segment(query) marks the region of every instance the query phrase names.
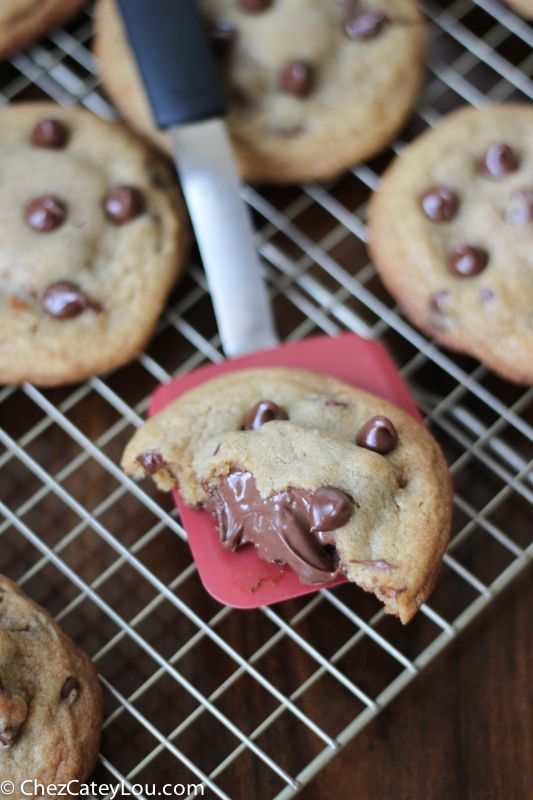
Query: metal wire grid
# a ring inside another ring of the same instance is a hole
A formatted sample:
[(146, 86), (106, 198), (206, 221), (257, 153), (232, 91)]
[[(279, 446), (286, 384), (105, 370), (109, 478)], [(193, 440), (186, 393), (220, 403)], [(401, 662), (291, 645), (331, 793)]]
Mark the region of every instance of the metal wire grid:
[[(0, 389), (1, 567), (50, 610), (95, 659), (106, 691), (106, 715), (102, 753), (95, 777), (99, 782), (202, 782), (212, 797), (292, 797), (524, 568), (532, 552), (529, 511), (532, 498), (530, 390), (508, 385), (468, 358), (449, 355), (410, 326), (382, 288), (364, 250), (366, 202), (385, 164), (404, 144), (400, 140), (382, 156), (327, 185), (312, 184), (289, 190), (245, 187), (244, 196), (256, 216), (258, 240), (280, 326), (286, 340), (296, 340), (318, 331), (333, 334), (345, 329), (381, 339), (393, 353), (447, 455), (456, 484), (454, 533), (438, 586), (413, 623), (405, 629), (385, 616), (376, 600), (345, 586), (270, 608), (245, 613), (218, 606), (201, 589), (175, 508), (148, 485), (131, 482), (116, 465), (123, 445), (146, 410), (151, 391), (161, 381), (222, 357), (202, 272), (195, 264), (170, 303), (150, 348), (131, 367), (73, 388), (43, 391), (29, 385)], [(496, 0), (423, 4), (430, 22), (429, 77), (416, 114), (404, 135), (406, 141), (457, 104), (533, 98), (533, 29)], [(0, 76), (0, 102), (45, 95), (63, 104), (79, 103), (108, 118), (115, 114), (99, 90), (90, 50), (92, 10), (80, 20), (14, 58)]]

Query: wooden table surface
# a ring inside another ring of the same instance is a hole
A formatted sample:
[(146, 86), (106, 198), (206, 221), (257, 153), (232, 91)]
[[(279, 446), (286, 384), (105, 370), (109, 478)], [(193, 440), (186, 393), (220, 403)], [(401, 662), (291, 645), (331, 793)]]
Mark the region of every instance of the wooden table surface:
[[(320, 658), (331, 660), (358, 631), (349, 614), (369, 623), (380, 604), (365, 593), (339, 586), (342, 612), (326, 600), (302, 617), (303, 602), (293, 601), (274, 608), (275, 620), (260, 612), (226, 612), (202, 589), (186, 544), (147, 502), (124, 490), (113, 470), (134, 427), (123, 423), (124, 407), (144, 413), (144, 401), (157, 385), (160, 370), (172, 375), (196, 354), (196, 340), (176, 327), (167, 315), (147, 351), (154, 374), (139, 361), (92, 385), (33, 393), (31, 389), (5, 390), (0, 402), (0, 425), (24, 452), (0, 445), (0, 499), (21, 525), (0, 517), (0, 571), (21, 582), (25, 591), (59, 618), (64, 628), (95, 660), (105, 686), (106, 723), (101, 759), (92, 778), (104, 784), (133, 773), (139, 782), (197, 781), (197, 776), (175, 757), (166, 738), (207, 775), (239, 748), (239, 740), (209, 711), (198, 707), (198, 696), (211, 699), (227, 722), (248, 736), (277, 710), (273, 695), (210, 638), (213, 633), (255, 668), (276, 692), (290, 698), (319, 671)], [(530, 573), (521, 575), (497, 600), (301, 791), (305, 800), (533, 800), (531, 613), (533, 602)], [(453, 392), (451, 408), (443, 404), (430, 423), (451, 465), (461, 506), (456, 506), (454, 560), (487, 588), (516, 556), (490, 533), (492, 525), (523, 550), (530, 541), (531, 511), (518, 469), (512, 468), (513, 487), (504, 477), (509, 464), (491, 449), (491, 439), (460, 425), (452, 412), (459, 407), (483, 432), (491, 429), (520, 465), (531, 458), (530, 442), (512, 422), (503, 424), (490, 401), (491, 395), (526, 421), (525, 388), (505, 383), (464, 356), (452, 355), (453, 371), (422, 357), (402, 329), (382, 326), (378, 314), (343, 287), (319, 262), (302, 269), (307, 257), (298, 242), (302, 232), (315, 248), (348, 213), (361, 225), (372, 182), (351, 172), (328, 188), (328, 205), (316, 202), (290, 217), (299, 238), (292, 239), (279, 224), (269, 243), (296, 268), (292, 278), (268, 265), (282, 291), (273, 299), (281, 336), (290, 336), (308, 321), (298, 297), (334, 325), (343, 324), (333, 301), (325, 308), (300, 281), (300, 274), (337, 299), (379, 335), (429, 410)], [(514, 19), (503, 5), (440, 0), (427, 4), (433, 18), (428, 86), (430, 118), (492, 91), (492, 99), (526, 99), (515, 80), (531, 63), (521, 20), (514, 20), (515, 34), (497, 27), (497, 16)], [(54, 38), (35, 63), (25, 56), (0, 66), (0, 88), (9, 100), (57, 97), (63, 102), (91, 98), (96, 79), (87, 67), (89, 54), (77, 62)], [(297, 776), (326, 746), (295, 714), (282, 711), (254, 741), (290, 775)], [(295, 698), (298, 709), (334, 738), (366, 708), (341, 682), (324, 674)], [(366, 636), (334, 664), (341, 674), (375, 699), (404, 668)], [(285, 787), (284, 779), (246, 748), (215, 779), (233, 800), (269, 800)], [(328, 250), (328, 256), (390, 310), (395, 307), (376, 276), (368, 277), (368, 256), (361, 234), (344, 236)], [(480, 592), (446, 564), (429, 603), (451, 625)], [(375, 630), (412, 660), (443, 630), (421, 613), (405, 630), (391, 617), (378, 622)], [(216, 331), (209, 299), (190, 275), (179, 286), (169, 305), (175, 311), (185, 296), (193, 298), (180, 319), (210, 344)], [(260, 196), (284, 219), (301, 190), (265, 187)], [(174, 504), (144, 481), (142, 489), (158, 507), (172, 513)], [(428, 124), (428, 115), (415, 115), (401, 136), (406, 142)], [(83, 16), (70, 30), (89, 46), (91, 17)], [(393, 156), (391, 148), (363, 170), (377, 177)], [(489, 403), (454, 375), (456, 365), (489, 395)], [(314, 650), (316, 660), (282, 631), (286, 625)], [(47, 485), (41, 472), (57, 477), (60, 487)], [(51, 407), (62, 411), (58, 423), (47, 417)], [(330, 209), (329, 199), (344, 212), (339, 220)], [(267, 219), (256, 213), (257, 227), (268, 229)], [(84, 79), (86, 92), (68, 93)], [(94, 586), (98, 604), (83, 593)], [(239, 673), (229, 691), (219, 689)]]
[(533, 590), (530, 571), (524, 574), (387, 708), (326, 767), (299, 796), (307, 800), (328, 800), (332, 798), (351, 798), (359, 800), (526, 800), (533, 797), (533, 690), (532, 628)]

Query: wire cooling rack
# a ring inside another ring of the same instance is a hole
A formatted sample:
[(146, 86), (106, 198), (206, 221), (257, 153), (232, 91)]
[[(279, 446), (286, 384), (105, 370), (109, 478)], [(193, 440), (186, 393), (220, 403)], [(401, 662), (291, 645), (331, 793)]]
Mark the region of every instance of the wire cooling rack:
[[(449, 461), (456, 486), (453, 536), (436, 590), (407, 629), (384, 615), (376, 599), (348, 585), (249, 613), (218, 606), (202, 589), (173, 503), (146, 483), (134, 484), (116, 466), (123, 447), (146, 411), (149, 395), (158, 383), (222, 356), (203, 273), (195, 262), (174, 294), (147, 353), (119, 372), (73, 387), (43, 391), (30, 385), (0, 388), (0, 568), (53, 613), (61, 624), (95, 659), (105, 690), (106, 712), (102, 753), (93, 779), (100, 782), (204, 784), (206, 796), (229, 798), (288, 798), (294, 794), (420, 672), (523, 569), (531, 553), (531, 425), (533, 391), (506, 383), (469, 358), (450, 355), (411, 327), (382, 287), (366, 254), (365, 205), (384, 167), (401, 147), (442, 114), (463, 103), (533, 99), (533, 28), (496, 0), (423, 3), (431, 25), (427, 81), (417, 109), (401, 138), (380, 156), (332, 182), (286, 189), (245, 187), (244, 196), (254, 213), (261, 251), (281, 333), (288, 340), (348, 329), (381, 340), (392, 352)], [(67, 105), (78, 103), (108, 118), (115, 113), (100, 91), (90, 50), (93, 25), (91, 8), (81, 18), (0, 67), (0, 103), (45, 96)]]

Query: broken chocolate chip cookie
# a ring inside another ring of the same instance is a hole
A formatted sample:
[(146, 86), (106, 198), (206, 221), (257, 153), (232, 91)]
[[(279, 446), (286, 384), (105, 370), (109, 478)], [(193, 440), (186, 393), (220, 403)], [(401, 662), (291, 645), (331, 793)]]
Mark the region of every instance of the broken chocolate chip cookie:
[(263, 560), (291, 566), (305, 584), (327, 584), (340, 573), (384, 602), (386, 611), (408, 621), (431, 592), (449, 536), (453, 489), (441, 449), (423, 425), (392, 404), (328, 376), (293, 369), (271, 368), (240, 371), (211, 380), (183, 395), (150, 420), (132, 437), (121, 462), (127, 473), (137, 476), (150, 475), (162, 490), (178, 486), (187, 505), (206, 508), (215, 519), (222, 547), (232, 550), (251, 544)]

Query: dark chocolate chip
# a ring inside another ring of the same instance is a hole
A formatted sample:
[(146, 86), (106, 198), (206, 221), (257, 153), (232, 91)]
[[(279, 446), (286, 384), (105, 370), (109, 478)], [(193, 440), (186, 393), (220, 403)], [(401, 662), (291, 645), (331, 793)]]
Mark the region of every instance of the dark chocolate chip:
[(362, 41), (370, 39), (379, 34), (385, 24), (389, 21), (387, 16), (383, 13), (378, 11), (362, 11), (351, 15), (345, 23), (345, 31), (350, 38), (357, 41)]
[(135, 460), (145, 471), (149, 475), (153, 475), (165, 466), (165, 461), (161, 454), (155, 451), (146, 451), (137, 456)]
[(276, 420), (288, 420), (288, 415), (286, 411), (274, 402), (269, 400), (261, 400), (248, 411), (244, 418), (243, 425), (243, 430), (254, 430), (259, 428), (264, 424)]
[(352, 514), (354, 506), (353, 502), (345, 493), (338, 489), (331, 487), (321, 487), (314, 492), (311, 499), (310, 510), (311, 524), (310, 531), (314, 533), (320, 531), (330, 531), (335, 530), (343, 526), (348, 520)]
[(387, 418), (383, 416), (375, 416), (367, 421), (358, 434), (356, 441), (359, 446), (376, 452), (382, 455), (388, 454), (395, 448), (398, 441), (398, 434), (392, 422)]
[(49, 232), (59, 227), (64, 221), (66, 217), (66, 206), (58, 199), (52, 196), (41, 196), (36, 198), (26, 205), (24, 212), (24, 217), (27, 224), (33, 229), (40, 232)]
[(109, 219), (115, 224), (120, 225), (130, 221), (144, 211), (145, 204), (143, 195), (140, 190), (132, 186), (121, 185), (113, 188), (107, 193), (104, 199), (104, 208)]
[(281, 71), (279, 81), (280, 88), (285, 92), (300, 97), (305, 97), (310, 93), (313, 87), (314, 79), (314, 71), (312, 66), (307, 62), (300, 60), (294, 60), (287, 63)]
[(438, 186), (433, 186), (422, 195), (421, 200), (422, 209), (427, 217), (436, 222), (442, 222), (451, 220), (455, 215), (457, 211), (459, 200), (457, 193), (451, 189), (445, 186), (440, 185)]
[(483, 249), (469, 245), (462, 245), (449, 255), (448, 260), (448, 265), (449, 271), (459, 277), (471, 277), (476, 275), (484, 270), (488, 262), (488, 253)]
[(439, 313), (445, 313), (445, 308), (446, 302), (450, 299), (451, 295), (450, 290), (444, 289), (433, 293), (430, 298), (430, 307), (432, 311)]
[(486, 153), (483, 161), (481, 165), (481, 170), (482, 174), (498, 179), (517, 170), (519, 165), (518, 158), (510, 146), (504, 143), (499, 143), (490, 146)]
[(72, 703), (77, 697), (81, 687), (79, 681), (75, 677), (69, 676), (65, 681), (62, 687), (60, 694), (60, 699), (63, 700), (68, 700)]
[(507, 222), (514, 226), (522, 226), (527, 224), (533, 222), (533, 190), (527, 189), (517, 189), (511, 195), (510, 200), (505, 214), (505, 218)]
[(57, 318), (71, 318), (80, 314), (90, 305), (84, 295), (75, 284), (65, 281), (52, 284), (45, 290), (42, 299), (42, 305), (45, 311), (51, 316)]
[(238, 35), (237, 29), (233, 23), (227, 20), (219, 20), (211, 25), (208, 30), (208, 34), (214, 54), (217, 58), (224, 59), (228, 57), (237, 39)]
[(272, 0), (239, 0), (239, 4), (241, 9), (249, 13), (256, 13), (264, 11), (268, 9), (272, 4)]
[(32, 144), (39, 147), (57, 149), (63, 148), (67, 143), (69, 132), (65, 124), (57, 120), (46, 118), (37, 124), (33, 130), (31, 137)]

